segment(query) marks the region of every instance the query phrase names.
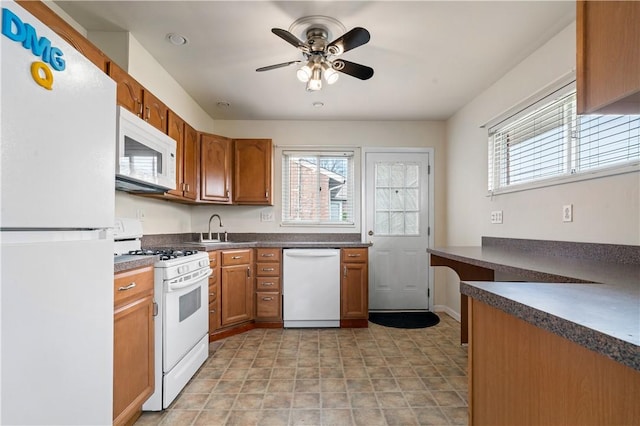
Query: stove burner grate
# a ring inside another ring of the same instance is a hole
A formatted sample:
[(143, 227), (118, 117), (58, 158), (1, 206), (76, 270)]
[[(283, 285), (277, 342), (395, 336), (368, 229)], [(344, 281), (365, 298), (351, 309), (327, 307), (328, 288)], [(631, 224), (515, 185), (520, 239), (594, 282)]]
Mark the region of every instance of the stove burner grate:
[(175, 259), (175, 258), (193, 255), (199, 252), (196, 250), (184, 250), (162, 249), (142, 249), (138, 250), (133, 250), (129, 251), (128, 255), (159, 255), (161, 260), (166, 260)]

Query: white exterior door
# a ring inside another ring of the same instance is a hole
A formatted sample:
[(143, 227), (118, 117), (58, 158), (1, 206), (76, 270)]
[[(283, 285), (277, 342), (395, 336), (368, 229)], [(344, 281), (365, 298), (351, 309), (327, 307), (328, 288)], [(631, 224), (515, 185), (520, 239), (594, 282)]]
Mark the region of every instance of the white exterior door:
[(366, 152), (365, 157), (365, 204), (366, 208), (364, 232), (367, 240), (374, 244), (370, 249), (369, 274), (369, 309), (373, 311), (378, 310), (425, 310), (430, 308), (429, 295), (429, 277), (427, 251), (429, 240), (431, 198), (429, 189), (430, 153), (422, 150), (407, 152)]

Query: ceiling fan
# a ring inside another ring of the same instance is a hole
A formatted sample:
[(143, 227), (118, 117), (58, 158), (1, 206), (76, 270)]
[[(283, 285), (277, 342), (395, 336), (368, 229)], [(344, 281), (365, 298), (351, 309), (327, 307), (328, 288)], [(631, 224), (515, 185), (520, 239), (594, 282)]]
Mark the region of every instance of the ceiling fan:
[[(300, 50), (304, 56), (304, 60), (291, 61), (259, 68), (255, 70), (261, 72), (289, 66), (295, 64), (305, 63), (302, 67), (297, 70), (297, 77), (302, 82), (307, 83), (307, 91), (316, 91), (322, 89), (322, 77), (329, 84), (336, 83), (340, 72), (362, 80), (367, 80), (373, 76), (374, 70), (370, 67), (352, 62), (339, 58), (334, 58), (348, 51), (365, 44), (370, 40), (370, 34), (365, 28), (357, 27), (345, 33), (329, 43), (330, 33), (326, 25), (319, 23), (311, 23), (304, 33), (307, 42), (302, 41), (291, 32), (280, 28), (273, 28), (271, 32)], [(302, 18), (298, 21), (305, 22), (309, 18)]]

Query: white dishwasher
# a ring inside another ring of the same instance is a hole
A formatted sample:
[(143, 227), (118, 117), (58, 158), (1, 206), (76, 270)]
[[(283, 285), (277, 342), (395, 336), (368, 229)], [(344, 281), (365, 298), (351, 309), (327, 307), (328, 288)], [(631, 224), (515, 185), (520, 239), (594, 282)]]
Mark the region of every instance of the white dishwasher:
[(285, 328), (314, 327), (340, 327), (340, 249), (283, 249), (283, 319)]

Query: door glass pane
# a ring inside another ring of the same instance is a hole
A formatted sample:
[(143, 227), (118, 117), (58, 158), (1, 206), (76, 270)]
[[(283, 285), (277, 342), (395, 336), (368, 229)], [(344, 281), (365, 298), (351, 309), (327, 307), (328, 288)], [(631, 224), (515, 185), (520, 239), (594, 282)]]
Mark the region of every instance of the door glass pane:
[(395, 235), (400, 235), (404, 234), (404, 214), (400, 212), (390, 212), (390, 234)]
[(384, 187), (389, 186), (390, 164), (378, 163), (375, 168), (376, 170), (376, 187)]
[(419, 194), (417, 189), (405, 189), (405, 210), (410, 211), (415, 211), (419, 209)]
[(419, 235), (418, 220), (418, 212), (409, 212), (405, 214), (405, 235)]
[(419, 166), (416, 164), (408, 164), (406, 170), (406, 186), (409, 187), (418, 187), (419, 183)]
[(389, 235), (389, 212), (376, 212), (375, 219), (375, 230), (374, 232), (378, 235)]
[(378, 162), (375, 166), (375, 216), (374, 220), (375, 226), (375, 234), (380, 235), (419, 235), (420, 183), (420, 166), (416, 163), (386, 162)]
[(399, 188), (401, 189), (396, 188), (391, 190), (390, 205), (391, 210), (403, 210), (404, 208), (404, 189)]
[(376, 210), (388, 210), (389, 208), (389, 189), (385, 188), (380, 189), (379, 187), (377, 190), (376, 188), (376, 193), (375, 206)]

